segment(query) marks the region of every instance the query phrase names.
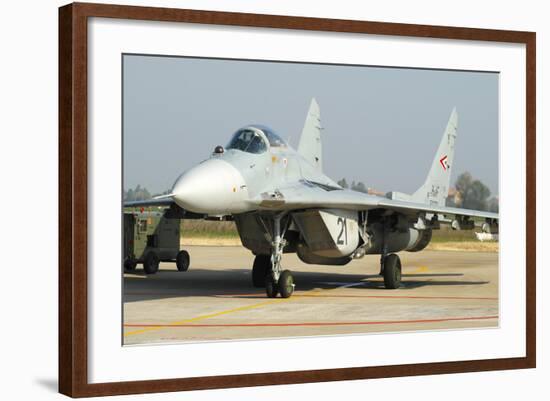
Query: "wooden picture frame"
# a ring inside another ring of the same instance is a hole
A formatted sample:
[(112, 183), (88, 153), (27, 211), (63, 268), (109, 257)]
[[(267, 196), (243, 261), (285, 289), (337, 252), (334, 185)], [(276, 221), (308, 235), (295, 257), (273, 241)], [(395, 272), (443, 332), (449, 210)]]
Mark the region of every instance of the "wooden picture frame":
[[(59, 8), (59, 392), (74, 397), (80, 397), (253, 386), (437, 374), (511, 369), (534, 368), (536, 363), (536, 165), (535, 122), (536, 118), (535, 71), (535, 32), (526, 32), (342, 20), (144, 7), (80, 3), (75, 3)], [(367, 367), (361, 367), (172, 379), (99, 383), (88, 383), (88, 318), (87, 245), (88, 241), (87, 220), (88, 203), (87, 170), (88, 133), (87, 126), (88, 94), (87, 25), (91, 17), (271, 28), (431, 38), (514, 43), (524, 44), (526, 48), (526, 172), (526, 274), (526, 357)]]

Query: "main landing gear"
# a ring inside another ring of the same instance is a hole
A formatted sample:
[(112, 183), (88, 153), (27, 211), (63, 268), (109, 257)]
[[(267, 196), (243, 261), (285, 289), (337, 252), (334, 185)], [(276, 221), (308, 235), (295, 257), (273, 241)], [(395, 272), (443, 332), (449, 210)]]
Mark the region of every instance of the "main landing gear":
[(274, 216), (271, 230), (267, 230), (268, 228), (264, 222), (264, 226), (271, 236), (271, 255), (257, 255), (254, 261), (252, 272), (252, 279), (254, 287), (260, 287), (265, 286), (266, 294), (269, 298), (274, 298), (279, 294), (284, 298), (288, 298), (292, 295), (295, 286), (293, 276), (289, 270), (282, 270), (281, 262), (284, 246), (287, 244), (283, 237), (285, 233), (281, 233), (281, 221), (283, 214)]
[(386, 239), (388, 226), (388, 222), (385, 218), (383, 222), (382, 249), (380, 260), (380, 274), (384, 279), (384, 284), (386, 289), (396, 289), (400, 287), (401, 283), (401, 262), (399, 257), (396, 253), (387, 254), (387, 243)]
[(383, 275), (385, 288), (390, 289), (396, 289), (400, 287), (401, 281), (401, 264), (399, 256), (393, 253), (392, 254), (386, 255), (381, 258), (381, 274)]

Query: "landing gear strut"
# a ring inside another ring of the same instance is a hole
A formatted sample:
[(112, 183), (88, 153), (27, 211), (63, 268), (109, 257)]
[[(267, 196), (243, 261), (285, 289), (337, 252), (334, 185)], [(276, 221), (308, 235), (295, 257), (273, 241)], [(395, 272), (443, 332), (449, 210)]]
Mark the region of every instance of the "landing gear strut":
[(288, 298), (292, 295), (295, 286), (293, 276), (289, 270), (282, 271), (281, 262), (283, 251), (286, 241), (283, 237), (285, 235), (281, 231), (281, 221), (285, 214), (277, 214), (273, 219), (272, 230), (268, 230), (266, 223), (264, 226), (271, 236), (271, 255), (258, 255), (255, 260), (253, 270), (253, 284), (258, 287), (262, 278), (265, 285), (266, 294), (269, 298), (273, 298), (280, 294), (282, 298)]

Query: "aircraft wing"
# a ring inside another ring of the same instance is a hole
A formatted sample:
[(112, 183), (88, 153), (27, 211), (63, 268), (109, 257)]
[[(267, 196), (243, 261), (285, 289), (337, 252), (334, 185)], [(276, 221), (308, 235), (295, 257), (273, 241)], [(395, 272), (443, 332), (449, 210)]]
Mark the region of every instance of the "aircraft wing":
[(378, 202), (379, 206), (394, 210), (400, 211), (406, 214), (411, 211), (422, 211), (437, 214), (447, 214), (494, 219), (499, 219), (498, 213), (460, 208), (433, 205), (429, 205), (412, 202), (388, 199)]
[(166, 208), (166, 212), (165, 216), (173, 218), (190, 219), (203, 219), (207, 217), (203, 214), (196, 213), (185, 210), (176, 204), (173, 200), (171, 195), (166, 196), (158, 197), (146, 200), (134, 201), (124, 201), (124, 208), (137, 207), (162, 207)]
[(164, 197), (166, 198), (154, 198), (146, 200), (134, 201), (124, 201), (124, 207), (147, 207), (160, 206), (169, 207), (176, 204), (171, 198)]
[(409, 215), (414, 216), (421, 212), (449, 215), (466, 216), (493, 219), (498, 219), (498, 213), (426, 204), (409, 201), (396, 200), (345, 189), (340, 189), (317, 183), (305, 181), (300, 182), (280, 188), (274, 191), (261, 193), (256, 202), (259, 209), (268, 210), (289, 210), (319, 208), (334, 208), (352, 210), (362, 210), (383, 209), (394, 210)]

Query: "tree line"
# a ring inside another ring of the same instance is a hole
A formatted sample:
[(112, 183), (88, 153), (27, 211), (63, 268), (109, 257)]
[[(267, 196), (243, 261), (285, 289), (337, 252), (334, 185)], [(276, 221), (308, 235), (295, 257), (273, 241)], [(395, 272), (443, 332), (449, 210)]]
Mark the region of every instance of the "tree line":
[(156, 196), (168, 194), (170, 193), (170, 190), (167, 190), (161, 193), (155, 194), (151, 194), (144, 186), (143, 188), (139, 183), (135, 188), (131, 188), (123, 191), (123, 197), (124, 201), (137, 201), (148, 200)]
[(360, 181), (356, 182), (352, 181), (351, 185), (348, 185), (347, 180), (343, 178), (337, 182), (342, 188), (349, 189), (360, 192), (367, 193), (368, 193), (368, 189), (364, 183)]
[(447, 197), (447, 205), (450, 206), (476, 210), (488, 211), (498, 213), (499, 209), (499, 199), (493, 195), (491, 198), (491, 192), (487, 186), (478, 179), (475, 179), (469, 172), (465, 172), (459, 175), (455, 183), (456, 195)]

